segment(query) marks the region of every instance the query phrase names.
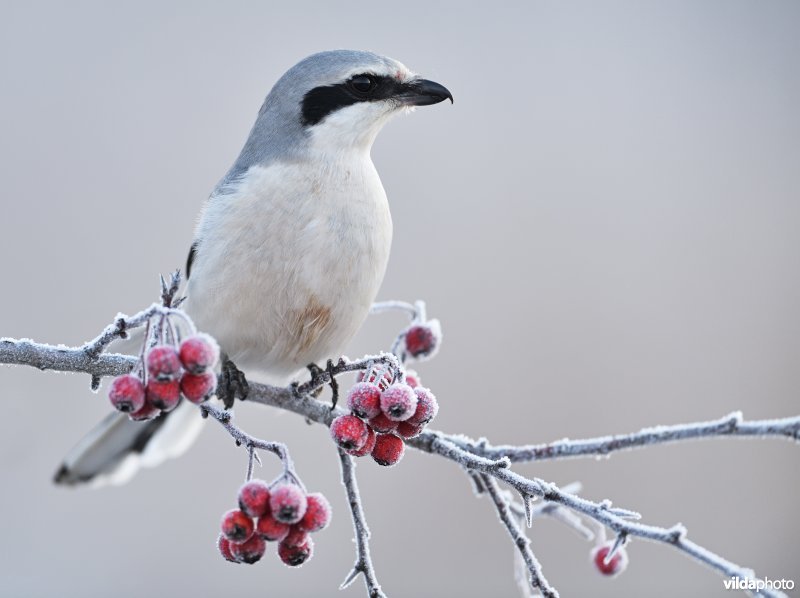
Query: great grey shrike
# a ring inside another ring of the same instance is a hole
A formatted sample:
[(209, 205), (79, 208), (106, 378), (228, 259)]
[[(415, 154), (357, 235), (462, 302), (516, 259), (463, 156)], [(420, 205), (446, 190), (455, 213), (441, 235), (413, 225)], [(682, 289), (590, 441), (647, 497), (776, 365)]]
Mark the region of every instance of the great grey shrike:
[[(390, 251), (392, 224), (386, 195), (370, 156), (371, 147), (383, 124), (400, 111), (453, 99), (444, 86), (419, 77), (398, 61), (367, 51), (335, 50), (309, 56), (284, 73), (267, 96), (241, 153), (204, 205), (187, 265), (188, 280), (186, 309), (199, 329), (215, 337), (230, 361), (274, 384), (285, 384), (309, 364), (337, 358), (363, 322), (382, 282)], [(145, 423), (130, 422), (124, 414), (112, 413), (71, 451), (56, 475), (56, 482), (69, 485), (89, 482), (94, 485), (124, 483), (142, 466), (152, 466), (184, 452), (198, 435), (203, 420), (195, 407), (185, 401), (176, 410)]]

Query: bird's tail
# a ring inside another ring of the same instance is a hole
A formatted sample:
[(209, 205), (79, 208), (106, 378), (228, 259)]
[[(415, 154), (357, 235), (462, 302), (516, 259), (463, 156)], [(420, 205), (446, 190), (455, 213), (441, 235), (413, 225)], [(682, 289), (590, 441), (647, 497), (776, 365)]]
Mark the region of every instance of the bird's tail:
[(185, 452), (194, 441), (202, 428), (203, 420), (198, 409), (187, 401), (183, 401), (176, 409), (153, 420), (142, 422), (131, 421), (126, 415), (118, 413), (109, 414), (71, 450), (54, 476), (54, 483), (71, 486), (85, 484), (95, 487), (107, 485), (120, 485), (129, 481), (141, 467), (155, 467), (167, 459), (176, 457)]

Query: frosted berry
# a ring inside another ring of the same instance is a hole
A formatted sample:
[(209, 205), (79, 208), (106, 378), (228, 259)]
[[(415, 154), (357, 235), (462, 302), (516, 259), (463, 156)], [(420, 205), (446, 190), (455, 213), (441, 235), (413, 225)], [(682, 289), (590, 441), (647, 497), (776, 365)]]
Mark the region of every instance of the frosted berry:
[(238, 496), (239, 506), (240, 510), (252, 518), (258, 518), (269, 512), (269, 508), (270, 492), (267, 483), (262, 480), (254, 479), (247, 482), (240, 488)]
[(605, 563), (606, 557), (613, 546), (613, 543), (607, 543), (597, 547), (592, 551), (591, 556), (593, 562), (597, 570), (604, 575), (614, 576), (624, 571), (627, 566), (628, 558), (626, 551), (623, 547), (619, 547), (612, 557)]
[(438, 320), (431, 320), (423, 324), (413, 325), (406, 331), (405, 338), (405, 347), (408, 354), (415, 358), (428, 358), (433, 356), (438, 349), (441, 338), (441, 329)]
[(305, 494), (296, 484), (284, 483), (275, 486), (271, 489), (270, 506), (272, 516), (279, 522), (290, 524), (294, 524), (300, 521), (306, 512), (307, 506), (307, 502)]
[(369, 425), (375, 432), (382, 433), (388, 433), (393, 431), (397, 428), (398, 422), (391, 420), (382, 412), (369, 421)]
[(407, 421), (408, 423), (425, 425), (433, 419), (438, 413), (439, 407), (438, 402), (433, 394), (429, 389), (423, 387), (419, 387), (414, 389), (415, 394), (417, 398), (417, 406), (415, 412)]
[(147, 371), (150, 377), (159, 380), (171, 380), (176, 379), (181, 369), (181, 364), (177, 352), (174, 347), (166, 345), (154, 346), (148, 353), (146, 359)]
[(140, 421), (151, 420), (157, 417), (161, 412), (161, 410), (147, 402), (145, 402), (144, 406), (136, 412), (130, 413), (128, 415), (129, 419), (136, 421)]
[(163, 411), (170, 411), (176, 407), (180, 399), (180, 385), (178, 380), (170, 380), (162, 381), (152, 378), (148, 382), (146, 388), (146, 399), (149, 404)]
[(330, 429), (331, 436), (338, 446), (345, 450), (354, 450), (362, 447), (366, 441), (368, 436), (367, 425), (360, 419), (353, 415), (344, 415), (336, 418), (332, 423)]
[(240, 510), (230, 510), (224, 514), (221, 524), (221, 530), (223, 535), (230, 541), (234, 543), (241, 543), (247, 540), (253, 535), (254, 529), (254, 522), (247, 514)]
[(253, 564), (261, 559), (266, 550), (266, 544), (264, 539), (256, 533), (243, 543), (230, 543), (230, 552), (237, 562), (241, 562), (249, 564)]
[(280, 543), (289, 546), (300, 546), (306, 542), (308, 538), (308, 532), (297, 525), (291, 526), (288, 535)]
[(420, 376), (413, 370), (407, 370), (405, 377), (406, 383), (413, 388), (416, 388), (421, 385)]
[[(367, 440), (363, 446), (359, 449), (345, 451), (352, 456), (358, 457), (362, 457), (366, 455), (371, 453), (372, 449), (374, 448), (376, 435), (375, 431), (372, 427), (368, 426), (368, 436)], [(393, 421), (392, 424), (396, 424)]]
[(179, 359), (183, 366), (189, 373), (197, 375), (202, 374), (215, 365), (219, 357), (219, 347), (215, 340), (209, 335), (203, 333), (189, 337), (182, 342), (179, 349)]
[(144, 386), (139, 377), (131, 374), (127, 374), (115, 378), (109, 390), (109, 399), (114, 407), (118, 410), (124, 413), (132, 413), (141, 409), (145, 404), (145, 391)]
[(376, 443), (371, 454), (373, 458), (379, 465), (386, 466), (393, 466), (401, 459), (404, 453), (405, 444), (403, 440), (393, 434), (379, 434), (376, 438)]
[(256, 528), (258, 534), (259, 534), (267, 541), (282, 541), (288, 534), (290, 530), (290, 525), (275, 520), (269, 513), (259, 518)]
[(329, 502), (322, 493), (312, 493), (307, 496), (307, 509), (305, 514), (297, 526), (301, 529), (308, 532), (316, 532), (322, 530), (329, 524), (331, 517), (331, 508)]
[(376, 416), (381, 410), (381, 391), (376, 385), (365, 382), (360, 382), (353, 386), (348, 393), (347, 398), (347, 405), (354, 415), (362, 419), (369, 419)]
[(180, 391), (192, 403), (199, 404), (207, 400), (212, 396), (216, 389), (217, 383), (217, 377), (213, 371), (207, 371), (200, 374), (185, 373), (181, 376), (180, 383)]
[(424, 428), (424, 424), (414, 424), (407, 422), (399, 422), (397, 429), (395, 433), (405, 440), (410, 439), (419, 436)]
[(411, 417), (415, 412), (417, 405), (417, 397), (413, 389), (406, 384), (399, 383), (389, 386), (381, 395), (381, 411), (390, 419), (396, 421), (402, 421)]
[(231, 551), (231, 543), (224, 535), (220, 534), (217, 540), (217, 546), (220, 553), (227, 561), (233, 562), (237, 562), (237, 559), (233, 555)]
[(288, 566), (299, 566), (311, 558), (313, 554), (313, 541), (311, 537), (307, 537), (306, 541), (302, 544), (298, 546), (292, 546), (281, 542), (278, 547), (278, 555), (282, 562)]

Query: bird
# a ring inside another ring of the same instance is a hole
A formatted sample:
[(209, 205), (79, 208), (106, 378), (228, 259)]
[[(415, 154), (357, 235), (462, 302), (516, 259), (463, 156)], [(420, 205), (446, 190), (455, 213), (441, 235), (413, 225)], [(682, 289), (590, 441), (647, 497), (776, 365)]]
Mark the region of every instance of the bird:
[[(240, 154), (205, 202), (198, 221), (187, 264), (186, 303), (182, 306), (198, 328), (216, 338), (224, 355), (223, 366), (231, 368), (233, 392), (247, 393), (246, 381), (238, 375), (241, 369), (267, 383), (283, 385), (296, 378), (308, 365), (338, 357), (366, 319), (386, 272), (392, 237), (392, 223), (387, 196), (369, 153), (378, 133), (394, 115), (454, 98), (445, 86), (419, 76), (397, 60), (366, 50), (331, 50), (307, 56), (281, 76), (266, 97)], [(142, 467), (151, 467), (185, 452), (200, 432), (203, 420), (197, 408), (183, 400), (177, 408), (148, 422), (132, 422), (123, 414), (111, 413), (69, 452), (53, 479), (60, 485), (117, 485), (125, 483)]]

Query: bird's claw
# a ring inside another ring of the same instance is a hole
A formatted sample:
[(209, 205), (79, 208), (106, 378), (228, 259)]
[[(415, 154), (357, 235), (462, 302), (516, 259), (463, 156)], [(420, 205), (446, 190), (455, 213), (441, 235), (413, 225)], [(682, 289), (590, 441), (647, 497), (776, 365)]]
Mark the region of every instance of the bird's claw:
[(243, 401), (247, 398), (249, 391), (249, 385), (243, 372), (237, 368), (235, 364), (225, 356), (222, 362), (222, 369), (220, 379), (220, 384), (217, 393), (218, 398), (222, 401), (226, 409), (232, 408), (236, 397)]

